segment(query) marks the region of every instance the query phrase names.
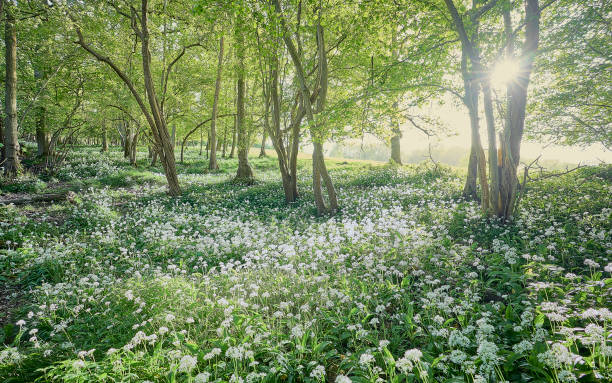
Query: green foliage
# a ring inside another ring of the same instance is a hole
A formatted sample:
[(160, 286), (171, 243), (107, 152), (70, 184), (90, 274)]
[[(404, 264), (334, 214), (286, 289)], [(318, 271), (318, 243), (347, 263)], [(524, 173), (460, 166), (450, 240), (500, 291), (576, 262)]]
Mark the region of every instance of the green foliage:
[(612, 103), (612, 76), (610, 72), (612, 53), (612, 38), (610, 32), (612, 5), (606, 1), (558, 1), (553, 4), (551, 11), (545, 13), (542, 29), (544, 35), (542, 39), (544, 46), (537, 62), (536, 76), (529, 119), (529, 133), (533, 138), (553, 141), (558, 144), (587, 146), (593, 144), (601, 144), (609, 150), (612, 146), (612, 122), (610, 111)]

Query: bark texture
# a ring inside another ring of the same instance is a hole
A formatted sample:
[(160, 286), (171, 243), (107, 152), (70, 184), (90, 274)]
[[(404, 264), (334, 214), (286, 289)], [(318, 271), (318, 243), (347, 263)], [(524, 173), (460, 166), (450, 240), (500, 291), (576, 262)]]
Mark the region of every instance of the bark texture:
[(238, 62), (237, 75), (237, 99), (236, 103), (237, 107), (236, 118), (237, 142), (238, 146), (238, 167), (236, 175), (236, 180), (251, 182), (254, 177), (252, 169), (248, 161), (249, 143), (249, 139), (247, 129), (245, 122), (245, 76), (244, 53), (244, 37), (241, 24), (241, 17), (239, 16), (237, 21), (236, 36), (236, 53)]
[(17, 58), (16, 51), (17, 47), (16, 30), (16, 22), (10, 5), (5, 6), (5, 59), (6, 67), (5, 90), (5, 114), (6, 118), (4, 126), (4, 172), (6, 176), (15, 177), (21, 170), (21, 165), (19, 155), (20, 150), (18, 140), (17, 99)]
[(207, 148), (211, 148), (211, 151), (209, 159), (209, 170), (218, 170), (219, 168), (216, 156), (217, 137), (216, 130), (216, 120), (218, 108), (218, 104), (220, 89), (223, 65), (224, 43), (224, 38), (222, 34), (219, 40), (219, 45), (218, 62), (214, 96), (213, 101), (211, 124), (209, 132), (209, 139), (207, 144)]
[(106, 125), (106, 121), (103, 121), (102, 132), (102, 145), (101, 152), (107, 152), (108, 150), (108, 143)]
[[(483, 208), (487, 198), (488, 204), (487, 209), (489, 214), (494, 215), (505, 221), (510, 220), (513, 215), (518, 192), (518, 183), (517, 170), (520, 159), (520, 148), (524, 127), (527, 92), (534, 60), (539, 44), (539, 31), (540, 9), (538, 0), (524, 0), (525, 12), (525, 39), (519, 59), (519, 70), (518, 77), (507, 84), (507, 103), (505, 120), (502, 133), (499, 139), (499, 149), (496, 142), (497, 134), (493, 109), (492, 93), (486, 69), (482, 64), (478, 55), (478, 50), (474, 43), (478, 38), (470, 39), (466, 31), (463, 21), (452, 0), (444, 0), (448, 9), (461, 42), (465, 54), (469, 57), (473, 72), (480, 74), (479, 84), (482, 88), (489, 147), (489, 171), (490, 187), (483, 189)], [(507, 60), (515, 59), (513, 49), (514, 41), (509, 10), (503, 10), (503, 16), (507, 47)], [(496, 2), (490, 2), (485, 5), (481, 6), (476, 14), (482, 14), (494, 6)], [(484, 153), (478, 160), (478, 169), (485, 168)], [(479, 18), (472, 13), (471, 22), (477, 26)], [(484, 172), (479, 170), (481, 180), (485, 181)]]
[[(313, 193), (318, 214), (335, 214), (338, 209), (337, 197), (333, 183), (327, 171), (324, 160), (322, 131), (320, 126), (315, 119), (314, 114), (322, 112), (325, 106), (328, 82), (327, 59), (324, 36), (324, 30), (321, 24), (317, 23), (316, 27), (318, 78), (316, 86), (318, 89), (318, 96), (316, 96), (316, 109), (312, 106), (311, 98), (316, 92), (310, 92), (300, 56), (291, 38), (278, 0), (274, 0), (275, 9), (280, 16), (280, 23), (282, 30), (282, 36), (295, 68), (296, 74), (300, 87), (301, 98), (309, 126), (314, 148), (312, 157), (313, 175)], [(323, 194), (323, 183), (327, 192), (328, 204), (326, 204)]]
[[(154, 84), (151, 66), (150, 39), (148, 27), (148, 17), (149, 13), (148, 0), (141, 0), (140, 13), (134, 7), (130, 16), (130, 24), (136, 35), (140, 38), (141, 44), (142, 65), (144, 84), (148, 107), (133, 83), (130, 79), (111, 59), (105, 56), (85, 42), (83, 35), (75, 19), (75, 27), (78, 37), (78, 44), (92, 55), (99, 61), (106, 63), (122, 80), (129, 89), (144, 115), (151, 130), (156, 151), (160, 158), (168, 184), (169, 192), (171, 196), (178, 196), (181, 192), (176, 171), (174, 151), (166, 122)], [(164, 90), (167, 83), (168, 68), (166, 72)], [(185, 50), (184, 49), (177, 59), (181, 57)]]
[[(265, 148), (267, 139), (267, 131), (265, 127), (264, 128), (262, 134), (262, 139), (259, 157), (262, 158), (267, 156)], [(268, 116), (269, 110), (269, 105), (266, 105), (265, 118), (267, 120), (269, 120), (269, 114)]]
[(500, 176), (499, 203), (497, 210), (497, 215), (506, 220), (513, 216), (518, 192), (518, 182), (517, 171), (520, 159), (520, 149), (524, 128), (528, 86), (533, 66), (534, 59), (538, 49), (540, 30), (540, 10), (538, 0), (525, 0), (525, 12), (526, 16), (525, 39), (519, 62), (519, 71), (517, 80), (508, 84), (508, 104), (506, 110), (507, 115), (502, 137), (501, 148), (501, 162), (499, 172)]

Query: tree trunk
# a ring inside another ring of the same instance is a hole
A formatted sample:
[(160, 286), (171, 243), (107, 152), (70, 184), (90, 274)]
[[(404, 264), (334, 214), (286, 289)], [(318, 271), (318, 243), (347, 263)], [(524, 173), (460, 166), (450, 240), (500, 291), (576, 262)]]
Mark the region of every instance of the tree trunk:
[(146, 119), (152, 133), (168, 184), (170, 195), (175, 196), (181, 194), (177, 175), (173, 148), (170, 141), (170, 137), (164, 116), (161, 110), (155, 89), (151, 68), (151, 54), (149, 49), (150, 39), (148, 27), (148, 0), (141, 0), (140, 14), (133, 8), (131, 27), (140, 38), (141, 46), (144, 86), (149, 108), (146, 107), (145, 102), (130, 79), (109, 57), (105, 56), (86, 43), (77, 22), (72, 15), (68, 15), (75, 24), (75, 28), (78, 38), (78, 44), (98, 60), (107, 64), (127, 86)]
[(477, 200), (477, 181), (478, 161), (478, 157), (476, 148), (472, 142), (469, 156), (467, 170), (467, 175), (466, 180), (462, 194), (464, 198), (471, 200)]
[(36, 130), (37, 155), (42, 158), (46, 158), (50, 155), (49, 151), (50, 137), (47, 126), (46, 109), (42, 106), (38, 108), (38, 116)]
[(235, 115), (234, 117), (234, 121), (232, 133), (232, 139), (231, 148), (229, 156), (229, 158), (234, 158), (235, 154), (236, 143), (237, 139), (237, 134), (236, 123), (237, 119)]
[(525, 40), (521, 57), (517, 80), (508, 84), (508, 95), (507, 118), (508, 122), (504, 128), (503, 140), (501, 144), (500, 187), (500, 200), (497, 215), (507, 221), (512, 217), (516, 201), (518, 180), (517, 171), (520, 159), (520, 148), (524, 127), (525, 114), (527, 99), (527, 92), (534, 60), (539, 44), (539, 30), (540, 10), (538, 0), (525, 0), (526, 21), (525, 34)]
[(398, 130), (394, 130), (394, 135), (391, 139), (391, 158), (392, 162), (397, 164), (402, 165), (401, 156), (401, 145), (400, 147), (401, 132)]
[[(4, 144), (1, 146), (0, 151), (0, 164), (4, 163), (5, 156), (4, 137), (4, 118), (3, 114), (5, 113), (0, 113), (0, 143)], [(2, 3), (0, 0), (0, 4)], [(1, 12), (0, 15), (1, 17)]]
[(208, 160), (209, 156), (210, 138), (210, 130), (208, 130), (207, 133), (207, 141), (205, 149), (206, 153), (206, 157)]
[[(306, 82), (306, 77), (301, 60), (300, 56), (291, 38), (278, 0), (274, 0), (274, 5), (276, 10), (280, 16), (280, 23), (282, 30), (282, 37), (293, 62), (297, 78), (300, 85), (300, 89), (303, 105), (310, 128), (311, 135), (314, 146), (313, 155), (313, 189), (317, 211), (319, 215), (328, 213), (335, 214), (338, 208), (337, 197), (331, 178), (328, 173), (325, 165), (322, 147), (322, 139), (320, 129), (320, 124), (314, 118), (315, 109), (313, 110), (310, 91)], [(318, 67), (318, 84), (319, 88), (316, 112), (319, 113), (324, 109), (326, 98), (328, 82), (327, 71), (327, 59), (324, 41), (324, 35), (323, 28), (319, 23), (316, 27)], [(326, 206), (323, 197), (321, 181), (322, 179), (328, 192), (329, 206)]]
[[(489, 211), (489, 189), (486, 171), (486, 161), (480, 137), (479, 111), (479, 80), (476, 75), (479, 72), (475, 69), (480, 67), (478, 59), (478, 50), (477, 46), (472, 44), (469, 40), (461, 39), (462, 54), (460, 67), (464, 84), (464, 96), (463, 101), (468, 110), (470, 120), (471, 134), (471, 143), (470, 156), (468, 166), (468, 173), (465, 184), (463, 194), (467, 198), (477, 199), (476, 184), (478, 178), (481, 188), (481, 207), (484, 212)], [(478, 24), (476, 21), (474, 28), (473, 40), (477, 43), (478, 35)], [(468, 67), (468, 58), (472, 64), (471, 71)], [(458, 24), (457, 29), (462, 30)]]
[(158, 157), (158, 152), (156, 148), (153, 148), (151, 164), (150, 166), (156, 166), (157, 159)]
[[(328, 213), (334, 214), (338, 209), (337, 196), (332, 182), (325, 165), (323, 151), (323, 145), (319, 142), (315, 142), (312, 158), (313, 158), (313, 189), (315, 197), (315, 203), (317, 207), (318, 214), (320, 215)], [(329, 203), (328, 208), (325, 204), (322, 192), (321, 180), (323, 180), (327, 191)]]
[(6, 67), (5, 92), (5, 110), (6, 120), (4, 128), (4, 140), (5, 154), (4, 171), (6, 176), (15, 177), (21, 170), (21, 166), (19, 156), (17, 109), (17, 77), (16, 46), (17, 48), (15, 19), (11, 9), (12, 6), (7, 4), (5, 11), (5, 47), (6, 51), (5, 58)]
[(199, 152), (199, 156), (202, 156), (203, 144), (203, 128), (200, 128), (200, 135)]
[(138, 131), (136, 131), (133, 136), (132, 141), (131, 139), (130, 151), (129, 155), (130, 163), (133, 167), (137, 165), (136, 160), (137, 149), (138, 135)]
[[(400, 129), (400, 125), (398, 117), (398, 101), (395, 101), (392, 105), (394, 115), (392, 118), (393, 129), (392, 131), (393, 135), (391, 139), (391, 162), (401, 165), (402, 164), (401, 157), (401, 140), (402, 134)], [(394, 63), (399, 59), (399, 53), (397, 43), (397, 34), (396, 29), (393, 29), (392, 36), (392, 58)]]
[(492, 97), (489, 80), (485, 78), (482, 82), (483, 100), (484, 104), (485, 116), (487, 127), (488, 145), (489, 159), (488, 157), (489, 167), (490, 191), (489, 193), (490, 201), (490, 207), (492, 211), (497, 213), (500, 209), (499, 200), (500, 184), (498, 174), (496, 132), (493, 111), (493, 106)]
[[(270, 127), (266, 113), (264, 121), (264, 127), (270, 131), (270, 137), (277, 155), (286, 202), (291, 203), (296, 201), (298, 197), (298, 192), (296, 178), (297, 165), (292, 152), (288, 154), (285, 148), (280, 123), (280, 102), (278, 92), (278, 58), (275, 56), (270, 72), (269, 81), (268, 94), (264, 94), (264, 105), (269, 106), (271, 100), (272, 114), (272, 127)], [(299, 141), (299, 122), (303, 118), (298, 116), (299, 121), (292, 121), (293, 140), (293, 144)], [(297, 155), (297, 148), (295, 152)]]
[(176, 171), (176, 167), (173, 146), (172, 146), (165, 119), (161, 112), (154, 85), (151, 69), (151, 54), (149, 50), (149, 35), (147, 23), (148, 15), (148, 0), (142, 0), (141, 21), (141, 33), (142, 42), (141, 46), (142, 50), (143, 71), (146, 92), (148, 97), (154, 124), (157, 129), (154, 133), (158, 141), (160, 148), (160, 156), (167, 180), (169, 188), (170, 195), (177, 196), (181, 193)]
[(173, 149), (175, 148), (176, 138), (176, 126), (174, 123), (171, 128), (171, 144)]
[(128, 122), (124, 120), (122, 124), (124, 133), (124, 137), (123, 148), (124, 158), (129, 158), (130, 156), (130, 150), (132, 143), (132, 133), (131, 128)]
[[(265, 149), (267, 137), (267, 132), (265, 128), (264, 127), (262, 134), (262, 139), (259, 157), (261, 158), (266, 157), (266, 153)], [(265, 115), (266, 120), (268, 118), (267, 113), (268, 115), (268, 111), (266, 109), (266, 117)], [(268, 106), (265, 108), (268, 109)]]
[[(400, 142), (402, 135), (397, 117), (397, 116), (392, 117), (393, 129), (393, 135), (391, 139), (391, 162), (401, 165), (402, 164), (401, 157), (401, 149)], [(394, 112), (397, 112), (398, 105), (397, 101), (393, 103)]]
[(224, 129), (223, 136), (222, 153), (222, 157), (224, 158), (226, 157), (227, 143), (227, 129)]
[(247, 128), (245, 121), (245, 76), (244, 53), (244, 39), (240, 17), (237, 21), (236, 36), (236, 53), (238, 62), (237, 75), (237, 99), (236, 103), (237, 107), (236, 123), (238, 150), (238, 167), (236, 175), (236, 180), (244, 180), (250, 183), (253, 179), (253, 172), (248, 161), (249, 144)]
[(218, 170), (219, 168), (216, 157), (216, 120), (218, 105), (219, 94), (220, 90), (223, 64), (224, 38), (222, 34), (219, 41), (219, 48), (217, 72), (214, 97), (213, 101), (211, 125), (207, 147), (211, 149), (209, 160), (209, 170)]
[(101, 152), (107, 152), (108, 150), (107, 132), (106, 127), (106, 121), (103, 121), (102, 132), (102, 145)]

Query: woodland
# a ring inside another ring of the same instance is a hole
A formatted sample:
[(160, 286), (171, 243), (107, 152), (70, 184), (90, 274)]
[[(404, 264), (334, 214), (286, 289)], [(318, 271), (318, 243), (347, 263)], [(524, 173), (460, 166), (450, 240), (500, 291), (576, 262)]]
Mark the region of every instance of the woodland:
[[(0, 301), (0, 382), (429, 382), (612, 382), (612, 164), (602, 160), (546, 168), (545, 158), (520, 155), (524, 142), (563, 147), (569, 152), (612, 151), (612, 0), (0, 0), (0, 87)], [(440, 161), (431, 142), (461, 133), (466, 134), (464, 160), (451, 166)], [(466, 116), (467, 126), (443, 122), (448, 105)], [(363, 152), (367, 140), (377, 161), (348, 159), (341, 154)], [(423, 143), (418, 155), (404, 148), (407, 141)]]

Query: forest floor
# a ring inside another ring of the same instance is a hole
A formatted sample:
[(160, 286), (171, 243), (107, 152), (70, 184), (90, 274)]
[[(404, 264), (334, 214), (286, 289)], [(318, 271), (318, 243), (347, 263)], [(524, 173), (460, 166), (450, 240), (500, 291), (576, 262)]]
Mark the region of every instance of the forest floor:
[(183, 193), (178, 199), (168, 198), (161, 167), (151, 168), (140, 151), (138, 167), (131, 167), (118, 151), (100, 154), (98, 148), (79, 148), (55, 175), (25, 175), (19, 181), (0, 183), (0, 201), (56, 193), (75, 193), (65, 200), (0, 206), (0, 382), (56, 381), (61, 382), (413, 382), (504, 382), (604, 382), (612, 380), (612, 166), (586, 167), (567, 175), (530, 183), (513, 223), (505, 224), (484, 218), (476, 202), (461, 199), (462, 175), (456, 170), (425, 164), (399, 167), (379, 163), (331, 159), (327, 162), (338, 192), (341, 210), (335, 217), (317, 217), (310, 186), (310, 160), (301, 157), (299, 167), (300, 200), (293, 205), (285, 205), (275, 158), (250, 158), (258, 182), (250, 186), (231, 182), (238, 162), (234, 159), (220, 159), (220, 172), (208, 173), (206, 160), (190, 148), (178, 171)]

